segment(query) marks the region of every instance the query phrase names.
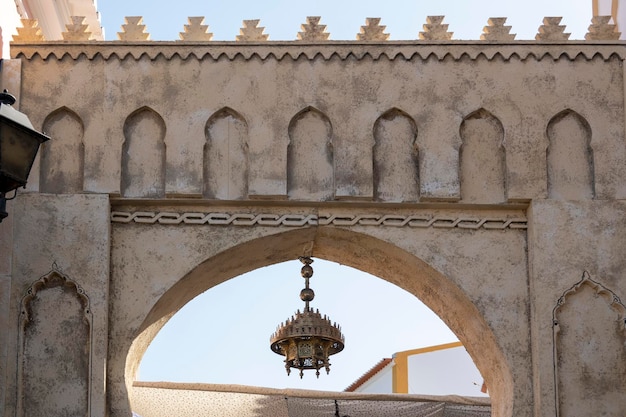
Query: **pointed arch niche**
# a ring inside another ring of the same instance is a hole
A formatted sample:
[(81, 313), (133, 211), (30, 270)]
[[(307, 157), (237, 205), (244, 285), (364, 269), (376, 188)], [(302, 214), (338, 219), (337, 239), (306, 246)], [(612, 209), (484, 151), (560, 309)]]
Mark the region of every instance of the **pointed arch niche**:
[(485, 109), (481, 108), (467, 116), (460, 125), (460, 133), (462, 144), (460, 150), (460, 166), (461, 200), (465, 202), (500, 203), (506, 201), (506, 171), (505, 150), (503, 145), (504, 137), (504, 129), (499, 119)]
[[(90, 414), (89, 407), (91, 356), (91, 342), (92, 316), (88, 297), (79, 285), (58, 271), (53, 270), (32, 284), (21, 301), (19, 330), (18, 395), (18, 416), (85, 416)], [(63, 392), (71, 401), (63, 402), (57, 392)]]
[(248, 130), (247, 123), (241, 115), (232, 109), (225, 107), (211, 116), (207, 122), (205, 131), (206, 139), (203, 155), (203, 181), (204, 187), (203, 194), (205, 198), (230, 200), (245, 199), (248, 194)]
[(572, 110), (566, 109), (555, 116), (548, 122), (547, 133), (549, 143), (547, 152), (548, 190), (549, 198), (568, 200), (593, 199), (594, 195), (593, 164), (593, 152), (591, 146), (591, 129), (587, 121), (580, 115)]
[(419, 201), (419, 175), (417, 139), (417, 127), (415, 121), (406, 113), (396, 108), (392, 108), (379, 117), (374, 124), (374, 136), (375, 142), (373, 150), (374, 168), (374, 182), (375, 198), (384, 201)]
[(313, 107), (307, 107), (292, 118), (288, 127), (289, 139), (287, 154), (287, 173), (288, 193), (289, 199), (322, 201), (332, 199), (334, 195), (334, 165), (332, 143), (332, 126), (327, 116)]
[(626, 407), (626, 378), (626, 308), (613, 292), (592, 279), (588, 273), (584, 272), (582, 279), (562, 295), (553, 311), (553, 326), (555, 373), (555, 387), (557, 391), (557, 416), (570, 416), (577, 415), (577, 405), (582, 401), (589, 404), (588, 409), (594, 410), (595, 415), (617, 416), (622, 414)]
[(121, 194), (125, 197), (163, 197), (165, 193), (165, 176), (166, 148), (164, 140), (166, 127), (162, 117), (148, 107), (143, 107), (131, 114), (126, 120), (123, 128), (125, 140), (123, 144), (121, 176)]
[(67, 107), (61, 107), (47, 116), (43, 124), (43, 131), (54, 139), (42, 144), (40, 179), (40, 191), (46, 193), (75, 193), (83, 191), (84, 168), (84, 128), (83, 123), (79, 116)]

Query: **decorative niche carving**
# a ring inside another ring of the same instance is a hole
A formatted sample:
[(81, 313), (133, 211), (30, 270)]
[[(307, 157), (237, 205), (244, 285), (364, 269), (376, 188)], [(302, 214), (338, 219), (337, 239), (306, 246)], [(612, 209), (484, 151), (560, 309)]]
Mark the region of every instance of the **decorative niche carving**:
[(40, 191), (46, 193), (79, 193), (83, 191), (84, 171), (84, 126), (80, 117), (73, 111), (65, 107), (61, 107), (50, 114), (44, 121), (43, 130), (55, 139), (42, 144), (40, 180)]
[(166, 129), (165, 124), (161, 116), (149, 107), (142, 107), (130, 115), (126, 120), (124, 126), (124, 132), (125, 140), (123, 144), (121, 175), (121, 192), (123, 197), (163, 197), (165, 193), (165, 174), (166, 156), (165, 133)]
[(374, 146), (373, 150), (374, 168), (374, 185), (375, 195), (378, 200), (400, 202), (419, 201), (419, 175), (417, 137), (418, 132), (416, 123), (408, 114), (396, 108), (392, 108), (379, 117), (374, 124)]
[(592, 199), (595, 193), (594, 188), (594, 178), (593, 151), (591, 145), (592, 132), (589, 123), (580, 115), (571, 109), (567, 109), (554, 116), (548, 123), (547, 134), (549, 145), (547, 153), (548, 190), (549, 198), (554, 199), (571, 200)]
[(294, 116), (289, 125), (289, 143), (287, 153), (287, 171), (288, 193), (289, 198), (295, 200), (305, 200), (324, 201), (334, 199), (334, 160), (332, 140), (333, 135), (330, 120), (325, 114), (312, 107), (307, 107)]
[(85, 416), (90, 414), (92, 331), (92, 316), (89, 299), (81, 287), (59, 271), (53, 269), (30, 286), (21, 302), (19, 326), (18, 397), (18, 416)]
[(249, 167), (248, 154), (248, 127), (244, 118), (238, 113), (232, 109), (225, 107), (211, 116), (207, 122), (205, 131), (206, 139), (204, 148), (203, 165), (204, 189), (203, 194), (206, 198), (227, 200), (246, 199), (248, 194), (248, 171)]
[(504, 129), (499, 119), (485, 109), (481, 108), (468, 115), (463, 121), (460, 127), (460, 134), (462, 141), (462, 145), (460, 149), (460, 167), (461, 197), (463, 202), (500, 203), (506, 201), (506, 157), (504, 145)]
[(581, 403), (586, 404), (587, 410), (593, 410), (594, 415), (621, 416), (626, 408), (626, 378), (626, 308), (617, 295), (599, 283), (591, 279), (589, 273), (585, 271), (581, 280), (565, 292), (559, 299), (553, 311), (554, 377), (555, 381), (557, 417), (580, 415), (579, 408)]

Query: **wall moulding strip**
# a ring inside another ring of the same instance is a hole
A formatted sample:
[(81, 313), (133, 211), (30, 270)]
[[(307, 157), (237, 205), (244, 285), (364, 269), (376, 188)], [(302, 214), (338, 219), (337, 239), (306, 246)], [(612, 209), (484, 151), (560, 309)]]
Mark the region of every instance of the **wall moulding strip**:
[(361, 209), (381, 211), (391, 211), (399, 209), (405, 209), (410, 211), (433, 210), (446, 210), (452, 212), (482, 212), (486, 211), (501, 212), (507, 212), (516, 211), (524, 213), (529, 206), (529, 201), (512, 202), (505, 204), (475, 204), (451, 202), (381, 202), (361, 199), (355, 200), (315, 201), (279, 199), (267, 200), (258, 199), (252, 200), (227, 200), (188, 198), (173, 198), (157, 199), (127, 198), (111, 195), (109, 200), (113, 211), (161, 211), (166, 210), (177, 211), (201, 211), (199, 212), (241, 210), (241, 207), (247, 208), (268, 207), (313, 210), (326, 209), (330, 210), (339, 209)]
[(504, 61), (515, 60), (587, 60), (600, 59), (606, 61), (617, 58), (622, 61), (626, 56), (626, 44), (621, 41), (568, 41), (558, 42), (518, 41), (502, 42), (470, 41), (413, 41), (364, 42), (360, 41), (326, 41), (322, 43), (311, 43), (299, 41), (285, 41), (245, 43), (231, 41), (217, 42), (189, 42), (157, 41), (124, 43), (117, 41), (60, 42), (20, 43), (12, 42), (11, 47), (11, 58), (60, 60), (66, 57), (76, 60), (82, 57), (91, 60), (98, 58), (105, 59), (145, 59), (154, 60), (158, 58), (188, 60), (254, 59), (269, 60), (345, 60), (349, 58), (359, 60), (433, 60), (440, 61), (445, 59), (496, 60)]

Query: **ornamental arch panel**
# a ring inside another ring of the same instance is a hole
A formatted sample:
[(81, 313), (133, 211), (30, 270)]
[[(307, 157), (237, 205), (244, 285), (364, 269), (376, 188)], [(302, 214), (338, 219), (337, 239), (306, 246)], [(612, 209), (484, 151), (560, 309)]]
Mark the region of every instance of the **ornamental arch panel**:
[(592, 132), (589, 123), (578, 113), (570, 109), (566, 109), (554, 116), (548, 123), (547, 134), (549, 144), (547, 152), (548, 192), (550, 198), (568, 200), (593, 199), (595, 195), (594, 180), (593, 151), (591, 145)]
[(166, 164), (165, 123), (159, 114), (149, 107), (142, 107), (131, 114), (125, 121), (123, 130), (125, 139), (122, 147), (121, 194), (125, 197), (163, 197), (165, 193)]
[(419, 201), (419, 172), (418, 159), (419, 155), (416, 141), (418, 132), (415, 121), (405, 112), (396, 108), (392, 108), (379, 117), (374, 124), (374, 138), (375, 142), (373, 151), (374, 167), (374, 189), (376, 199), (384, 201)]
[(307, 107), (294, 116), (290, 122), (288, 129), (289, 137), (289, 143), (287, 151), (287, 179), (288, 195), (290, 199), (299, 200), (331, 200), (334, 196), (334, 162), (332, 144), (332, 126), (329, 119), (324, 113), (313, 107)]
[(461, 198), (463, 202), (500, 203), (506, 201), (506, 168), (505, 151), (503, 143), (504, 139), (504, 129), (499, 119), (485, 109), (481, 108), (468, 115), (461, 124), (460, 131), (462, 142), (460, 150), (460, 168)]
[(165, 291), (145, 312), (141, 324), (132, 331), (132, 343), (125, 344), (116, 350), (119, 356), (111, 359), (109, 374), (125, 382), (125, 386), (110, 387), (120, 396), (111, 403), (122, 403), (129, 394), (132, 404), (132, 386), (142, 356), (156, 334), (177, 310), (200, 293), (229, 279), (263, 266), (297, 258), (309, 247), (311, 256), (344, 264), (375, 275), (404, 289), (419, 298), (438, 315), (457, 335), (467, 348), (488, 384), (493, 404), (494, 416), (509, 416), (512, 405), (513, 383), (509, 364), (497, 342), (496, 338), (479, 309), (455, 283), (417, 257), (384, 240), (365, 234), (334, 227), (304, 228), (271, 234), (260, 238), (245, 239), (239, 244), (220, 252), (191, 268), (189, 272)]
[[(72, 415), (90, 415), (92, 317), (89, 299), (81, 287), (60, 272), (53, 270), (32, 284), (22, 299), (19, 324), (18, 403), (18, 416), (43, 415), (57, 417)], [(56, 392), (63, 392), (67, 398), (60, 398)]]
[(244, 118), (231, 108), (225, 107), (213, 114), (207, 122), (205, 131), (206, 137), (203, 153), (203, 195), (207, 198), (211, 198), (228, 200), (245, 199), (248, 193), (248, 127)]
[(80, 117), (73, 111), (66, 107), (61, 107), (46, 117), (43, 126), (43, 131), (54, 139), (43, 143), (41, 151), (40, 187), (41, 192), (57, 194), (62, 193), (79, 193), (83, 191), (84, 168), (84, 126)]
[(619, 415), (626, 407), (626, 378), (626, 308), (617, 295), (590, 277), (589, 273), (585, 271), (580, 281), (573, 286), (562, 295), (553, 311), (555, 386), (557, 393), (557, 416), (567, 416), (576, 415), (578, 408), (575, 400), (582, 399), (591, 404), (597, 415)]

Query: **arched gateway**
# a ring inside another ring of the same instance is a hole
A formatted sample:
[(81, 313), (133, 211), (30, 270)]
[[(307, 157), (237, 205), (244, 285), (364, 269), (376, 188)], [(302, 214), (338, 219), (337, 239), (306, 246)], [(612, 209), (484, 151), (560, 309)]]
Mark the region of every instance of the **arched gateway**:
[[(29, 416), (47, 403), (47, 416), (64, 416), (68, 400), (79, 415), (129, 417), (136, 369), (146, 347), (170, 316), (198, 293), (253, 269), (305, 255), (336, 261), (376, 275), (409, 291), (436, 312), (460, 338), (486, 380), (491, 396), (493, 417), (546, 417), (579, 409), (581, 415), (613, 415), (626, 408), (623, 379), (624, 318), (626, 223), (626, 141), (624, 137), (624, 44), (613, 42), (514, 42), (509, 39), (471, 42), (441, 41), (427, 36), (421, 41), (332, 42), (309, 37), (306, 42), (133, 42), (46, 41), (17, 38), (0, 74), (3, 85), (14, 88), (22, 107), (38, 129), (62, 116), (71, 122), (54, 123), (55, 135), (80, 135), (80, 146), (56, 149), (54, 137), (31, 173), (28, 191), (9, 204), (10, 216), (0, 224), (0, 405), (5, 417)], [(542, 34), (559, 32), (558, 22), (546, 18)], [(432, 36), (446, 32), (438, 18), (431, 18)], [(47, 177), (54, 167), (62, 167), (51, 186)], [(61, 285), (37, 285), (53, 275)], [(77, 148), (81, 155), (63, 156)]]
[[(318, 257), (348, 265), (378, 276), (403, 288), (422, 300), (438, 314), (464, 342), (468, 350), (474, 357), (488, 384), (494, 387), (491, 393), (494, 408), (507, 415), (513, 402), (513, 381), (509, 361), (503, 353), (481, 312), (454, 281), (444, 276), (402, 246), (396, 245), (384, 240), (376, 233), (368, 233), (367, 226), (359, 233), (346, 228), (327, 226), (311, 226), (292, 230), (264, 230), (261, 237), (255, 236), (251, 239), (242, 238), (240, 243), (214, 255), (194, 267), (179, 280), (174, 280), (161, 297), (145, 303), (146, 308), (138, 316), (137, 325), (124, 324), (125, 339), (132, 340), (132, 334), (138, 334), (129, 350), (126, 343), (121, 349), (120, 361), (126, 359), (125, 372), (128, 388), (132, 385), (139, 362), (147, 346), (169, 317), (192, 298), (209, 288), (237, 275), (270, 264), (294, 259), (306, 251)], [(176, 251), (175, 257), (187, 267), (186, 259), (193, 263), (199, 254), (195, 248), (191, 257), (187, 250)], [(156, 240), (168, 227), (145, 232)], [(198, 241), (182, 239), (177, 242), (179, 248), (188, 245), (196, 245)], [(355, 288), (354, 298), (346, 294), (346, 303), (356, 303), (359, 288)], [(132, 253), (137, 268), (144, 262), (139, 253)], [(125, 257), (124, 275), (134, 269), (128, 262), (131, 258)], [(167, 274), (167, 264), (174, 262), (170, 257), (160, 266), (166, 268), (163, 272)], [(221, 317), (204, 317), (200, 321), (221, 320)], [(442, 256), (453, 255), (466, 262), (463, 255), (450, 253)], [(513, 268), (523, 274), (524, 265), (518, 265)], [(518, 233), (517, 242), (523, 245), (522, 233)], [(408, 230), (397, 234), (415, 233), (415, 230)], [(417, 252), (426, 255), (430, 249)], [(446, 229), (440, 237), (451, 231)], [(420, 319), (408, 317), (408, 321)], [(148, 237), (142, 233), (141, 240)]]

